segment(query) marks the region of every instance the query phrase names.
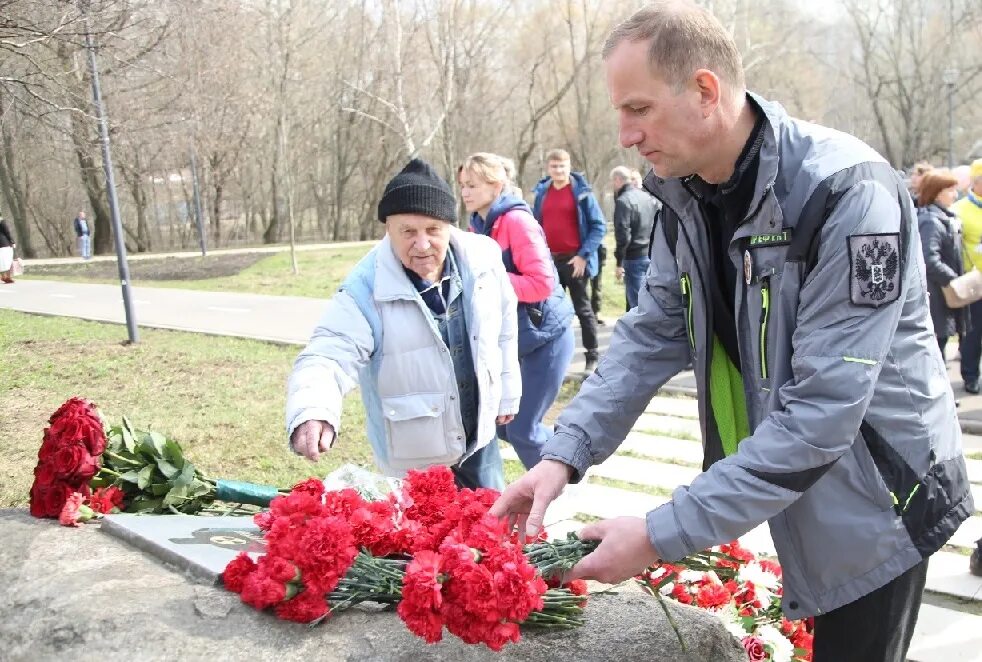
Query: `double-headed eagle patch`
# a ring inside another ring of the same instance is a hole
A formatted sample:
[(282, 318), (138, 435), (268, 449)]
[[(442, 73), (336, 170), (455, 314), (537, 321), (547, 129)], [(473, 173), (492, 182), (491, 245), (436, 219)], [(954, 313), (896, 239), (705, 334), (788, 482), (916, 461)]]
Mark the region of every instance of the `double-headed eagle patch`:
[(866, 306), (877, 307), (893, 302), (899, 298), (901, 290), (900, 255), (900, 233), (882, 233), (876, 234), (852, 235), (848, 237), (848, 245), (850, 261), (850, 298), (853, 304)]

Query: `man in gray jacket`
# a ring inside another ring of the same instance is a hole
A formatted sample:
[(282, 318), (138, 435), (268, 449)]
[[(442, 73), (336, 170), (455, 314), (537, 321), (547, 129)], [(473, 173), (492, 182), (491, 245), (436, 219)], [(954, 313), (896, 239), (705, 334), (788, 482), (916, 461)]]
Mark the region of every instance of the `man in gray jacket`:
[(644, 519), (625, 517), (594, 523), (581, 534), (602, 542), (570, 574), (614, 583), (632, 576), (659, 559), (671, 561), (735, 538), (768, 520), (784, 574), (783, 612), (791, 619), (815, 616), (814, 662), (903, 661), (913, 632), (930, 557), (974, 511), (951, 389), (932, 333), (918, 233), (910, 198), (893, 169), (875, 151), (851, 136), (790, 118), (781, 107), (746, 92), (740, 56), (729, 34), (707, 10), (682, 2), (659, 2), (638, 12), (611, 33), (603, 51), (610, 97), (619, 114), (621, 145), (636, 148), (655, 168), (644, 184), (664, 205), (654, 234), (651, 265), (637, 306), (616, 324), (608, 353), (563, 414), (536, 467), (507, 489), (491, 512), (516, 516), (528, 534), (540, 529), (546, 507), (566, 486), (612, 454), (659, 387), (692, 360), (696, 371), (705, 460), (703, 473)]

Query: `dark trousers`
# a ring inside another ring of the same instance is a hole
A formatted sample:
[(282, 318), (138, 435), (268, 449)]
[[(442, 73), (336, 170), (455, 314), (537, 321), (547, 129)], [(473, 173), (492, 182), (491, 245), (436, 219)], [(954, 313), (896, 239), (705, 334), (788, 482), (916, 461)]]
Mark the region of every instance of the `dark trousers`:
[(904, 662), (917, 619), (929, 561), (925, 560), (884, 586), (857, 600), (825, 614), (815, 617), (813, 662)]
[(936, 335), (941, 352), (942, 357), (946, 362), (946, 358), (945, 349), (946, 345), (950, 336), (944, 335)]
[(963, 382), (967, 383), (978, 380), (980, 375), (980, 358), (982, 358), (982, 300), (969, 305), (969, 328), (962, 336), (960, 347), (961, 358), (960, 369)]
[(557, 269), (562, 287), (568, 291), (576, 315), (580, 323), (584, 348), (588, 359), (598, 359), (597, 321), (592, 308), (588, 288), (590, 278), (585, 274), (577, 278), (572, 275), (572, 267), (569, 263), (572, 256), (560, 255), (562, 256), (554, 256), (554, 263)]
[(607, 248), (602, 244), (598, 248), (598, 268), (596, 276), (590, 279), (591, 303), (591, 307), (595, 316), (600, 314), (602, 303), (602, 276), (603, 268), (607, 255)]

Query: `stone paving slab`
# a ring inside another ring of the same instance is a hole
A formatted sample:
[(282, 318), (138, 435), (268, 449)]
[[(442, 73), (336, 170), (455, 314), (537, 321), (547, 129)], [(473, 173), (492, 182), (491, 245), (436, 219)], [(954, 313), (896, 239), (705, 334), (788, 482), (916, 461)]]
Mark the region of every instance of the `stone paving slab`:
[(701, 442), (638, 432), (630, 432), (619, 448), (617, 452), (630, 452), (657, 459), (681, 461), (701, 468), (703, 460), (703, 452)]
[(982, 616), (928, 604), (922, 604), (908, 657), (908, 662), (982, 662)]
[(701, 435), (699, 421), (669, 416), (643, 413), (633, 427), (634, 431), (646, 431), (662, 435), (687, 437), (693, 440), (700, 439)]
[(693, 419), (697, 419), (699, 415), (698, 408), (698, 402), (695, 398), (658, 396), (656, 395), (645, 409), (646, 413), (674, 416)]
[(669, 490), (673, 490), (680, 485), (688, 485), (701, 473), (701, 469), (672, 464), (668, 464), (630, 457), (619, 456), (615, 454), (600, 464), (592, 468), (593, 475), (611, 479), (620, 480)]
[[(974, 483), (982, 483), (982, 460), (968, 459), (965, 460), (969, 480)], [(982, 508), (982, 504), (978, 503), (976, 505), (977, 508)]]
[(568, 486), (565, 491), (570, 496), (576, 499), (577, 511), (583, 514), (601, 518), (612, 518), (624, 516), (644, 517), (647, 512), (668, 501), (669, 498), (584, 482)]
[(969, 571), (969, 557), (964, 555), (950, 552), (941, 551), (934, 554), (929, 561), (926, 589), (932, 591), (971, 600), (982, 601), (982, 577), (973, 576)]
[(982, 537), (982, 517), (978, 516), (972, 516), (967, 519), (955, 533), (949, 541), (949, 544), (960, 547), (971, 548), (975, 547), (976, 541)]

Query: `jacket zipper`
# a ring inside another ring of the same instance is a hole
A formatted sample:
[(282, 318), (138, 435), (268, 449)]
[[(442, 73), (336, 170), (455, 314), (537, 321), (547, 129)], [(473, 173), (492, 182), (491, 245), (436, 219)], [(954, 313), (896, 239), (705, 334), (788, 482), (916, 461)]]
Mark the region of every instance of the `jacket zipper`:
[(768, 379), (767, 350), (767, 328), (769, 319), (770, 305), (770, 300), (769, 277), (764, 277), (761, 282), (761, 305), (760, 328), (760, 370), (761, 378)]
[(695, 339), (693, 321), (693, 304), (691, 278), (687, 272), (683, 272), (680, 276), (680, 286), (686, 311), (686, 324), (688, 337), (691, 349), (695, 349)]

